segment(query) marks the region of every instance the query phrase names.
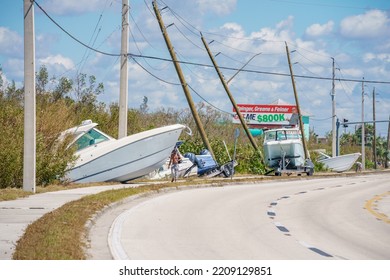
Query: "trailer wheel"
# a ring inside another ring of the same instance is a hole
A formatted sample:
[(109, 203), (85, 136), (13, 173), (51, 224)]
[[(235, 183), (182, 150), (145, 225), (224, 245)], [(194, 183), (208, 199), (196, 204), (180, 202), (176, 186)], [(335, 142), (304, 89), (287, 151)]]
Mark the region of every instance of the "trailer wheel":
[(225, 178), (226, 176), (226, 178), (231, 176), (232, 174), (232, 170), (230, 165), (228, 164), (227, 164), (223, 166), (222, 169), (222, 171)]
[(275, 176), (281, 176), (281, 172), (275, 172)]
[(313, 168), (309, 168), (307, 172), (305, 173), (309, 176), (312, 176), (314, 173), (314, 169)]

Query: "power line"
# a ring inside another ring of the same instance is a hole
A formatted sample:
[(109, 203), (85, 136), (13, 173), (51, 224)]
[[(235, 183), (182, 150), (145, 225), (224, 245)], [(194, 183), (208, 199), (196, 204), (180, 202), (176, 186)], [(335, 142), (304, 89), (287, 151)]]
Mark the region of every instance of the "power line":
[[(36, 0), (32, 0), (45, 15), (59, 28), (70, 37), (77, 42), (87, 48), (98, 53), (108, 56), (119, 57), (121, 56), (121, 54), (111, 53), (101, 51), (86, 44), (71, 34), (66, 30), (59, 24), (38, 4)], [(284, 73), (279, 73), (267, 71), (251, 70), (245, 69), (241, 71), (251, 73), (268, 75), (283, 76), (290, 77), (290, 74)], [(172, 59), (168, 59), (154, 56), (139, 55), (128, 53), (128, 56), (149, 59), (154, 59), (156, 60), (173, 62)], [(294, 75), (295, 78), (315, 79), (320, 80), (333, 80), (329, 77), (320, 77), (301, 75)], [(212, 68), (210, 67), (215, 67), (208, 64), (204, 64), (185, 61), (178, 61), (178, 63), (207, 67)], [(366, 80), (365, 78), (364, 83), (385, 84), (390, 84), (390, 81), (384, 81)], [(364, 80), (358, 79), (343, 79), (339, 78), (338, 81), (361, 82)], [(237, 71), (239, 69), (232, 67), (226, 67), (220, 66), (219, 68), (227, 70)]]
[(67, 31), (50, 16), (35, 0), (32, 0), (43, 13), (59, 28), (64, 32), (70, 37), (77, 42), (87, 48), (101, 54), (109, 56), (121, 56), (121, 54), (115, 54), (101, 51), (97, 49), (91, 47), (81, 41), (75, 37)]
[(187, 84), (190, 89), (204, 101), (212, 107), (221, 112), (232, 116), (235, 115), (231, 113), (223, 110), (219, 108), (212, 104), (203, 97), (193, 88), (188, 84)]
[(182, 84), (178, 83), (175, 83), (167, 81), (161, 78), (160, 78), (151, 72), (149, 71), (144, 67), (132, 56), (131, 58), (132, 58), (135, 63), (139, 66), (146, 72), (150, 75), (157, 79), (158, 80), (171, 85), (179, 86)]

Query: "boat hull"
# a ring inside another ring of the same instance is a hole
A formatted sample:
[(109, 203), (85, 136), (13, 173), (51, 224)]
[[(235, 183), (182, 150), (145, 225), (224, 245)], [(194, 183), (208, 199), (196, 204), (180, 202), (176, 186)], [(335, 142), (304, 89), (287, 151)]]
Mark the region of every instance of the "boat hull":
[(138, 178), (148, 174), (162, 166), (169, 156), (185, 126), (178, 124), (145, 131), (139, 133), (106, 143), (102, 143), (76, 153), (79, 157), (74, 167), (69, 170), (66, 177), (72, 182), (84, 183), (91, 182), (116, 181), (123, 182)]
[(264, 151), (264, 155), (266, 163), (269, 167), (274, 168), (280, 167), (280, 163), (283, 157), (289, 162), (286, 168), (293, 169), (304, 166), (305, 164), (305, 156), (303, 146), (301, 140), (293, 140), (273, 141), (269, 141), (263, 144)]
[(351, 154), (348, 154), (335, 157), (331, 157), (323, 159), (318, 160), (319, 162), (324, 164), (327, 168), (337, 172), (342, 172), (347, 171), (352, 168), (353, 165), (361, 155), (360, 153), (355, 153)]

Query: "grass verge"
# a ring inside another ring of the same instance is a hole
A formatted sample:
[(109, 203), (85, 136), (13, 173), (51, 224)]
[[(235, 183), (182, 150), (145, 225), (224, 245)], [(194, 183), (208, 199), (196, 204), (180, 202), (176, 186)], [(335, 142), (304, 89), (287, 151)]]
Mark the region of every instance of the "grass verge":
[(24, 260), (80, 260), (85, 259), (84, 248), (85, 225), (90, 218), (97, 212), (101, 210), (108, 205), (135, 194), (151, 190), (153, 187), (142, 187), (140, 188), (129, 188), (117, 190), (112, 190), (92, 195), (87, 196), (78, 200), (70, 202), (55, 210), (43, 216), (28, 226), (22, 238), (18, 240), (13, 257), (13, 259)]
[(78, 200), (67, 203), (61, 207), (46, 214), (28, 226), (24, 234), (18, 241), (12, 258), (15, 260), (82, 260), (86, 259), (85, 252), (86, 229), (85, 225), (94, 215), (105, 207), (113, 203), (117, 202), (130, 196), (150, 191), (157, 191), (163, 188), (182, 186), (188, 184), (193, 185), (206, 184), (219, 185), (227, 182), (203, 181), (191, 181), (183, 183), (172, 183), (168, 184), (164, 183), (135, 188), (126, 188), (115, 190), (105, 191), (97, 194), (86, 196)]
[[(36, 186), (36, 194), (41, 193), (57, 191), (77, 188), (93, 186), (101, 185), (105, 185), (118, 184), (116, 183), (106, 183), (102, 182), (104, 183), (96, 183), (76, 184), (54, 185), (47, 186), (43, 187), (38, 186), (37, 188)], [(2, 201), (6, 201), (13, 200), (33, 195), (33, 193), (24, 191), (22, 188), (1, 188), (0, 191), (0, 202)]]

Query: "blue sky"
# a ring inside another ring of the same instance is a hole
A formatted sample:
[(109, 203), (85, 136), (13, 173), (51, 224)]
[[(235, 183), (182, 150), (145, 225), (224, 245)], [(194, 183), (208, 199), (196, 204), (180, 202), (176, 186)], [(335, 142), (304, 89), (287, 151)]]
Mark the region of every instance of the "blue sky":
[[(295, 75), (315, 77), (319, 79), (295, 78), (302, 109), (310, 115), (312, 128), (321, 136), (331, 130), (331, 81), (324, 79), (332, 76), (332, 56), (336, 62), (336, 93), (337, 117), (356, 121), (361, 121), (362, 86), (360, 82), (341, 81), (337, 79), (358, 80), (365, 79), (365, 120), (372, 120), (372, 94), (374, 87), (377, 93), (376, 120), (388, 120), (390, 112), (390, 0), (228, 0), (224, 1), (210, 0), (158, 0), (159, 8), (168, 7), (162, 11), (165, 26), (175, 23), (167, 29), (179, 59), (207, 65), (211, 64), (202, 44), (199, 34), (200, 30), (208, 42), (215, 40), (209, 47), (214, 54), (221, 52), (217, 57), (217, 64), (222, 67), (239, 68), (256, 54), (260, 53), (244, 68), (252, 72), (241, 72), (232, 81), (230, 89), (238, 103), (250, 103), (267, 104), (279, 99), (294, 104), (293, 92), (290, 78), (273, 73), (289, 74), (285, 46), (286, 41), (289, 47)], [(69, 37), (54, 24), (35, 5), (36, 52), (37, 70), (41, 64), (47, 67), (51, 76), (74, 78), (77, 72), (95, 75), (98, 81), (105, 84), (105, 92), (99, 99), (107, 103), (119, 101), (119, 59), (90, 51)], [(120, 52), (121, 0), (69, 0), (65, 1), (37, 0), (40, 6), (60, 25), (79, 40), (102, 51), (116, 54)], [(144, 96), (148, 97), (150, 110), (161, 108), (188, 108), (187, 104), (172, 63), (159, 60), (136, 58), (129, 60), (129, 108), (139, 108)], [(23, 0), (3, 0), (0, 12), (0, 62), (6, 83), (14, 81), (21, 86), (23, 82)], [(170, 58), (151, 6), (152, 0), (130, 0), (130, 22), (129, 53)], [(192, 92), (194, 102), (200, 102), (204, 99), (220, 110), (231, 112), (232, 107), (213, 68), (194, 65), (182, 65), (188, 84), (197, 92)], [(378, 124), (378, 135), (387, 136), (387, 124)], [(223, 70), (225, 77), (229, 78), (236, 72), (232, 70)], [(354, 131), (354, 125), (346, 130)]]

